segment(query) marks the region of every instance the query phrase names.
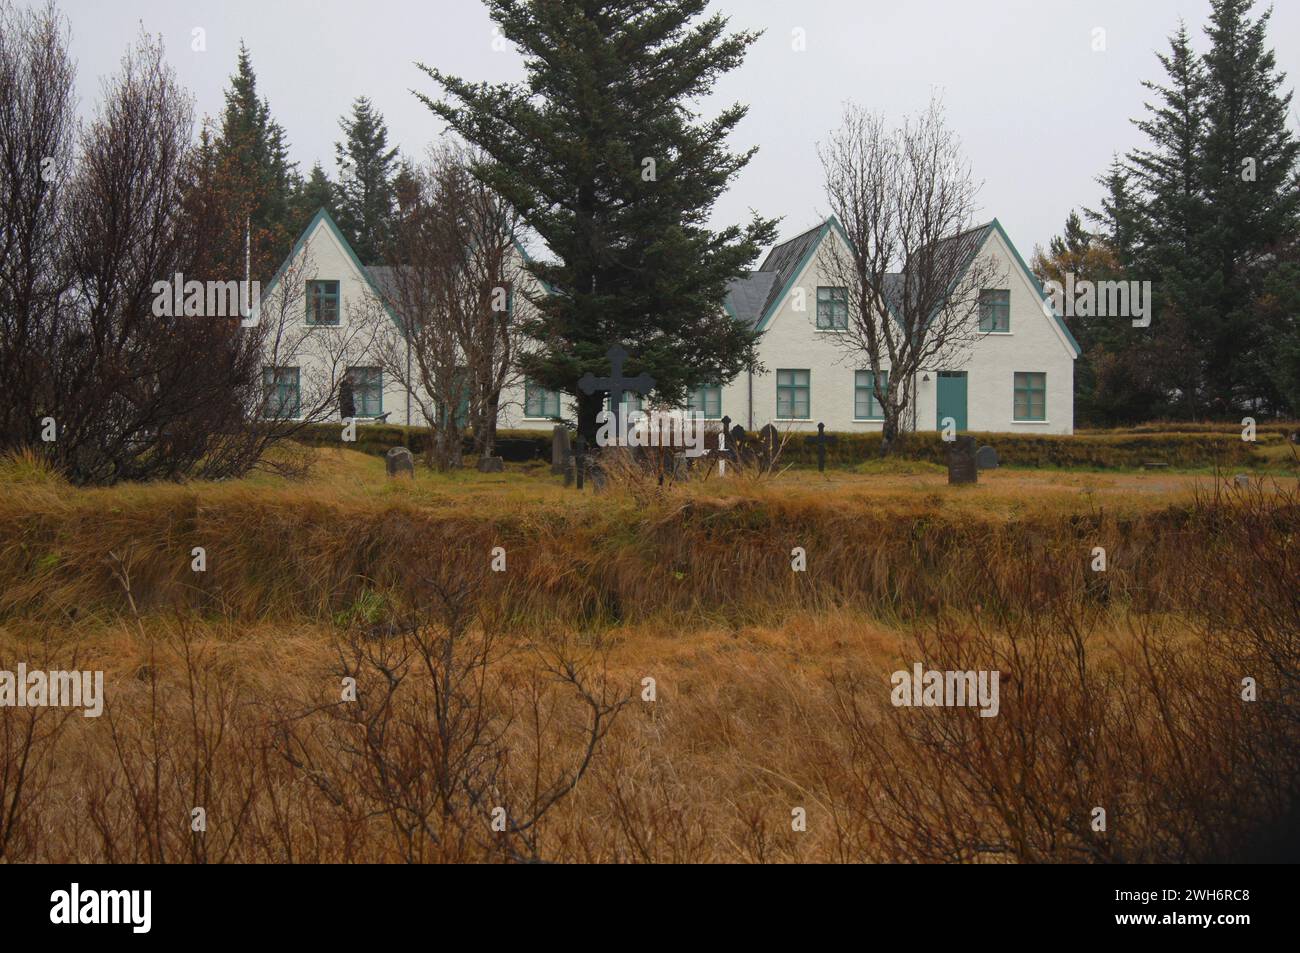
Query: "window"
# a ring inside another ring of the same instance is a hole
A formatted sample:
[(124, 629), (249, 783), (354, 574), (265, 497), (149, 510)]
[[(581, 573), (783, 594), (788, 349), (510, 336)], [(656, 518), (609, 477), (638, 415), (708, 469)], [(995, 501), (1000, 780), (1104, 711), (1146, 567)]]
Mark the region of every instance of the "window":
[[(876, 398), (874, 387), (875, 374), (869, 370), (857, 370), (855, 374), (855, 401), (854, 418), (858, 420), (876, 420), (883, 419), (884, 415), (882, 406)], [(881, 371), (881, 386), (882, 392), (887, 385), (888, 371)]]
[(560, 396), (559, 392), (543, 388), (529, 381), (525, 381), (525, 416), (531, 418), (560, 418)]
[(979, 331), (984, 332), (1009, 332), (1009, 294), (1009, 290), (991, 290), (987, 289), (981, 291), (979, 297)]
[(721, 410), (721, 386), (704, 386), (696, 389), (688, 395), (687, 411), (692, 413), (699, 412), (707, 419), (720, 419), (722, 415)]
[[(454, 423), (457, 428), (466, 428), (468, 419), (471, 384), (467, 367), (458, 367), (455, 371), (458, 389), (461, 395), (456, 408), (454, 419)], [(449, 423), (446, 405), (439, 401), (439, 416), (443, 426), (447, 426)]]
[(339, 281), (307, 281), (307, 324), (312, 325), (339, 325)]
[(292, 418), (300, 415), (299, 392), (299, 367), (264, 367), (263, 375), (264, 411), (266, 418)]
[[(643, 412), (644, 408), (644, 399), (642, 395), (637, 394), (630, 392), (624, 392), (622, 396), (621, 409), (620, 413), (637, 412)], [(603, 405), (603, 409), (607, 412), (610, 408), (610, 402), (609, 395), (606, 394)]]
[(842, 287), (828, 287), (822, 286), (817, 288), (817, 312), (816, 327), (820, 330), (846, 330), (848, 326), (847, 291)]
[(1014, 420), (1046, 421), (1045, 402), (1046, 390), (1045, 373), (1037, 372), (1014, 372)]
[(810, 419), (810, 370), (777, 370), (777, 407), (776, 416), (780, 419)]
[(347, 369), (352, 381), (355, 410), (358, 417), (378, 417), (383, 413), (382, 402), (382, 373), (380, 367), (352, 367)]

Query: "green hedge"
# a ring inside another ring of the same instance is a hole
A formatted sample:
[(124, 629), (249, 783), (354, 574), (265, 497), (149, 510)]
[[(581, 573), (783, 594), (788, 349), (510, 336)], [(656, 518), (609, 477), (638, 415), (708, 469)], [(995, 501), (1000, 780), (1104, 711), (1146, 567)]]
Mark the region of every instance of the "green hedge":
[[(1185, 433), (1078, 435), (1065, 436), (997, 433), (973, 433), (979, 446), (990, 445), (998, 452), (1000, 465), (1017, 467), (1080, 468), (1138, 468), (1148, 463), (1162, 463), (1174, 468), (1223, 467), (1243, 467), (1265, 462), (1257, 450), (1257, 445), (1242, 441), (1239, 434)], [(838, 433), (836, 445), (827, 448), (827, 461), (842, 465), (854, 464), (879, 454), (880, 440), (879, 433)], [(940, 463), (946, 462), (947, 446), (937, 431), (906, 434), (899, 458)], [(805, 434), (791, 434), (782, 459), (794, 465), (816, 465), (816, 448), (805, 441)], [(1260, 440), (1281, 438), (1260, 436)]]
[[(313, 446), (342, 447), (381, 457), (392, 447), (407, 446), (418, 456), (424, 452), (430, 437), (430, 429), (423, 427), (406, 427), (398, 425), (358, 423), (356, 430), (357, 442), (345, 444), (341, 441), (341, 423), (334, 422), (307, 425), (294, 435), (297, 441)], [(534, 459), (550, 459), (551, 447), (551, 431), (498, 430), (496, 452), (509, 462), (522, 462)], [(466, 453), (472, 451), (472, 441), (467, 437), (462, 444)]]
[[(1266, 462), (1258, 452), (1258, 445), (1283, 441), (1281, 431), (1258, 431), (1258, 444), (1241, 441), (1239, 429), (1229, 432), (1203, 430), (1184, 432), (1087, 432), (1069, 436), (992, 433), (972, 433), (980, 446), (988, 444), (997, 450), (1001, 465), (1018, 467), (1075, 468), (1103, 469), (1139, 468), (1148, 463), (1163, 463), (1173, 468), (1246, 467)], [(391, 447), (406, 445), (408, 428), (412, 452), (422, 454), (429, 436), (428, 428), (362, 424), (357, 426), (357, 441), (347, 448), (382, 457)], [(550, 459), (551, 431), (499, 430), (496, 452), (509, 462)], [(827, 465), (850, 466), (879, 455), (879, 433), (835, 433), (836, 443), (827, 449)], [(938, 432), (907, 433), (899, 458), (944, 463), (947, 449)], [(806, 441), (806, 432), (791, 432), (786, 444), (782, 462), (796, 466), (816, 466), (816, 448)], [(341, 446), (339, 423), (307, 425), (295, 438), (314, 446)], [(464, 449), (472, 450), (468, 438)]]

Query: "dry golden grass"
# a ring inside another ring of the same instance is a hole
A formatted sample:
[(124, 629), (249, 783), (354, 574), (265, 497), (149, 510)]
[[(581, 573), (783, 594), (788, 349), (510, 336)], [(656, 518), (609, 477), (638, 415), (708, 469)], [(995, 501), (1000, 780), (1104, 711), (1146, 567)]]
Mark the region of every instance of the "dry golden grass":
[[(771, 481), (715, 480), (683, 487), (577, 495), (538, 468), (385, 481), (382, 460), (324, 449), (306, 482), (263, 476), (222, 484), (73, 490), (26, 462), (0, 503), (0, 663), (103, 669), (110, 699), (100, 720), (50, 710), (0, 711), (0, 859), (22, 861), (1113, 861), (1256, 859), (1294, 833), (1300, 600), (1295, 583), (1300, 500), (1292, 480), (1240, 489), (1181, 475), (986, 474), (978, 487), (948, 488), (939, 473), (785, 474)], [(1001, 714), (892, 708), (889, 674), (918, 660), (930, 668), (995, 669), (1004, 674)], [(339, 703), (342, 675), (356, 675), (361, 703)], [(1260, 703), (1240, 701), (1243, 674), (1259, 680)], [(208, 572), (190, 572), (191, 546), (207, 547)], [(1107, 573), (1088, 570), (1093, 545), (1107, 547)], [(208, 810), (207, 833), (189, 830), (192, 807)], [(807, 549), (808, 572), (791, 572), (791, 547)], [(1090, 830), (1090, 809), (1107, 807), (1108, 831)], [(490, 550), (506, 548), (507, 572), (490, 571)], [(507, 808), (507, 831), (490, 829), (492, 807)], [(21, 791), (11, 782), (22, 759), (33, 766)], [(807, 811), (807, 831), (791, 829), (792, 809)]]

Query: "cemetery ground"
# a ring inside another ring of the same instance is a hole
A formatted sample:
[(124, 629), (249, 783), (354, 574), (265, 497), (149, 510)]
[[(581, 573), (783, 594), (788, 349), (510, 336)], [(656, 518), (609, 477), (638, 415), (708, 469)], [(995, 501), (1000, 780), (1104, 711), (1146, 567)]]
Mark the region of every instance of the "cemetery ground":
[[(305, 479), (261, 474), (226, 483), (75, 489), (21, 458), (0, 468), (0, 667), (103, 670), (107, 697), (101, 718), (49, 707), (0, 712), (0, 861), (894, 861), (957, 862), (1265, 860), (1296, 856), (1300, 778), (1300, 489), (1282, 446), (1248, 468), (995, 469), (973, 486), (948, 486), (945, 469), (920, 459), (789, 470), (761, 480), (737, 473), (660, 489), (653, 481), (577, 493), (542, 461), (387, 480), (382, 456), (316, 446)], [(1000, 709), (894, 707), (890, 674), (921, 662), (928, 671), (1000, 671)]]

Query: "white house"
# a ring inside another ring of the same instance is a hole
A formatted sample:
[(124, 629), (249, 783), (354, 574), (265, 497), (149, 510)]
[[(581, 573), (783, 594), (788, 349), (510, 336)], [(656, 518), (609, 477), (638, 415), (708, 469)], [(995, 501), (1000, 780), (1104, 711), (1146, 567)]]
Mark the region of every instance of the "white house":
[[(925, 368), (911, 384), (912, 401), (903, 427), (913, 430), (941, 429), (940, 420), (952, 416), (958, 431), (1017, 432), (1065, 434), (1073, 433), (1073, 365), (1081, 350), (1063, 321), (1052, 311), (1039, 284), (997, 219), (952, 238), (969, 267), (974, 261), (992, 259), (989, 272), (1000, 276), (996, 287), (980, 290), (982, 304), (974, 335), (939, 367)], [(758, 270), (732, 283), (726, 305), (731, 314), (754, 324), (762, 333), (758, 354), (767, 373), (742, 375), (721, 389), (721, 412), (752, 430), (771, 422), (780, 429), (813, 429), (822, 421), (828, 430), (845, 432), (881, 430), (882, 425), (865, 354), (847, 352), (839, 339), (846, 316), (834, 303), (838, 290), (827, 277), (829, 243), (847, 241), (833, 218), (772, 249)]]
[[(721, 386), (701, 388), (690, 397), (689, 408), (716, 420), (725, 415), (751, 431), (770, 423), (783, 430), (815, 429), (820, 421), (831, 431), (878, 431), (883, 426), (864, 356), (842, 348), (844, 313), (834, 302), (839, 292), (826, 276), (829, 243), (846, 241), (837, 221), (831, 219), (773, 248), (757, 270), (731, 283), (725, 306), (732, 317), (749, 322), (762, 333), (758, 350), (762, 371), (744, 373)], [(970, 262), (991, 259), (998, 286), (982, 290), (978, 332), (940, 367), (924, 368), (910, 384), (913, 397), (903, 426), (915, 430), (940, 429), (943, 418), (952, 417), (958, 430), (1066, 434), (1073, 432), (1073, 367), (1079, 348), (997, 219), (953, 238)], [(328, 399), (345, 369), (353, 374), (358, 417), (423, 425), (417, 403), (367, 359), (363, 322), (355, 319), (364, 303), (382, 296), (384, 269), (364, 266), (324, 209), (312, 221), (263, 297), (263, 310), (279, 313), (293, 345), (267, 357), (266, 384), (284, 396), (276, 401), (286, 413)], [(548, 429), (560, 418), (576, 417), (572, 399), (515, 379), (503, 390), (499, 422), (502, 427)]]

